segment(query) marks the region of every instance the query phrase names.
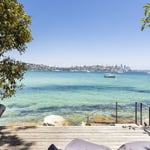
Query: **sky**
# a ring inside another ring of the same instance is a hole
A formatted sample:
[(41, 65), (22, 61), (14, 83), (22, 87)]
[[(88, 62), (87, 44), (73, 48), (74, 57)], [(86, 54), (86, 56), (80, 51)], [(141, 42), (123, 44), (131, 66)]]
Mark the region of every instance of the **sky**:
[(141, 18), (144, 17), (144, 13), (143, 6), (150, 0), (123, 0), (125, 1), (117, 0), (29, 0), (17, 0), (24, 5), (25, 12), (32, 17), (32, 23), (30, 27), (32, 31), (33, 41), (27, 44), (26, 52), (21, 56), (16, 52), (12, 52), (11, 56), (16, 59), (29, 63), (42, 64), (52, 66), (67, 67), (79, 65), (118, 65), (123, 64), (129, 66), (133, 69), (150, 69), (150, 28), (145, 28), (145, 30), (141, 32)]

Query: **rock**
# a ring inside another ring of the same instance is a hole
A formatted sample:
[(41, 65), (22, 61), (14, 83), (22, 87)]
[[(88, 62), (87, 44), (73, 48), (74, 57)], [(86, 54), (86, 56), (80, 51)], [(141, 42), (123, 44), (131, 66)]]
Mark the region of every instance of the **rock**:
[(82, 121), (81, 124), (81, 126), (86, 126), (86, 122)]
[(53, 126), (67, 126), (68, 124), (68, 123), (63, 117), (56, 115), (48, 115), (50, 116), (46, 116), (44, 119), (43, 125), (44, 123), (44, 125)]

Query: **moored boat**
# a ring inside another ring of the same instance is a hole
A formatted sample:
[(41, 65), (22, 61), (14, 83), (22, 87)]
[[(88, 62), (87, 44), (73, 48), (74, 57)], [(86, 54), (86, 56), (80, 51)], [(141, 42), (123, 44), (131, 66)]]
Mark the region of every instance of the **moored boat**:
[(115, 78), (116, 76), (114, 74), (108, 73), (104, 75), (104, 78)]

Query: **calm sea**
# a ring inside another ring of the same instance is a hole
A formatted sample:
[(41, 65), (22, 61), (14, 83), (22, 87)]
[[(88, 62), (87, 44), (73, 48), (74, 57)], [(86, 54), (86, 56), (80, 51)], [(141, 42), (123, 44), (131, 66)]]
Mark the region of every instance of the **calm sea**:
[(91, 73), (83, 72), (60, 72), (38, 71), (33, 71), (26, 73), (22, 82), (24, 85), (23, 89), (17, 91), (16, 95), (9, 99), (0, 102), (5, 105), (6, 105), (7, 109), (0, 120), (0, 124), (3, 125), (8, 123), (21, 122), (33, 122), (42, 123), (45, 116), (53, 114), (60, 115), (77, 124), (85, 119), (88, 114), (98, 109), (99, 109), (101, 114), (113, 114), (113, 110), (112, 108), (116, 101), (120, 104), (124, 105), (128, 108), (132, 108), (135, 102), (143, 102), (146, 104), (150, 104), (150, 75), (146, 73), (115, 73), (116, 78), (104, 78), (104, 73), (100, 72), (89, 72)]

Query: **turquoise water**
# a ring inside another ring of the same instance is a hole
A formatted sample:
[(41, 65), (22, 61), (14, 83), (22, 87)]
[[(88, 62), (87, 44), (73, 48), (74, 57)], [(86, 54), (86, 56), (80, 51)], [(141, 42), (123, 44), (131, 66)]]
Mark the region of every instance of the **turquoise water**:
[(145, 73), (129, 73), (115, 74), (117, 78), (104, 78), (104, 73), (100, 72), (89, 72), (91, 73), (83, 72), (60, 72), (36, 71), (34, 72), (28, 72), (26, 73), (22, 82), (24, 85), (23, 89), (17, 91), (16, 95), (9, 99), (0, 102), (7, 106), (7, 108), (4, 114), (1, 119), (1, 124), (5, 124), (15, 122), (35, 122), (42, 123), (44, 117), (48, 115), (54, 114), (61, 115), (73, 122), (77, 124), (82, 121), (85, 120), (87, 115), (95, 110), (100, 109), (101, 113), (108, 113), (112, 114), (113, 109), (112, 111), (111, 107), (115, 104), (116, 101), (123, 105), (127, 105), (128, 107), (132, 107), (136, 101), (139, 102), (143, 102), (146, 104), (150, 104), (150, 75)]

